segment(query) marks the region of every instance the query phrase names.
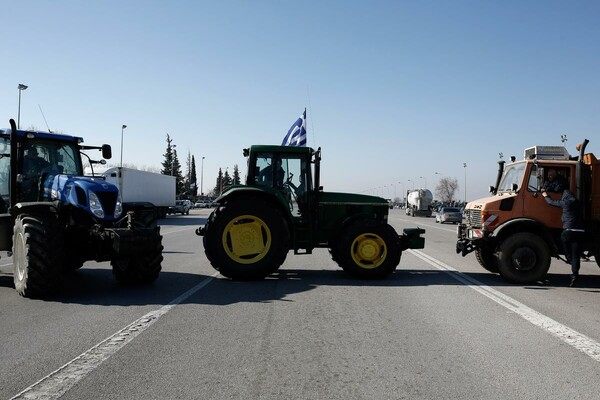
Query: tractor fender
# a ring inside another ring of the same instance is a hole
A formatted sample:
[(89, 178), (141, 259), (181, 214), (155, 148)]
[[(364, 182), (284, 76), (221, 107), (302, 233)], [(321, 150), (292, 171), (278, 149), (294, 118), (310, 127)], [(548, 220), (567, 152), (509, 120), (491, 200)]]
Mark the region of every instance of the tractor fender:
[(290, 227), (293, 226), (292, 215), (290, 209), (285, 206), (285, 201), (279, 191), (273, 191), (265, 190), (260, 188), (240, 186), (241, 187), (232, 187), (215, 200), (220, 205), (225, 205), (229, 202), (236, 201), (250, 197), (262, 199), (268, 202), (278, 209), (286, 219)]
[(58, 206), (56, 202), (28, 202), (24, 203), (18, 203), (10, 209), (10, 213), (14, 221), (18, 215), (25, 213), (34, 213), (32, 214), (41, 213), (49, 213), (58, 214)]
[(348, 217), (341, 222), (328, 240), (330, 249), (331, 248), (335, 247), (337, 240), (347, 228), (358, 221), (366, 221), (372, 219), (371, 214), (366, 212), (364, 213), (360, 213), (352, 215)]
[(32, 214), (53, 214), (57, 215), (58, 211), (57, 206), (52, 202), (28, 202), (26, 203), (18, 203), (13, 207), (9, 209), (10, 214), (2, 214), (0, 217), (0, 250), (12, 252), (13, 243), (13, 229), (17, 216), (25, 213)]
[(528, 218), (517, 218), (506, 222), (498, 227), (493, 231), (491, 236), (499, 243), (503, 241), (507, 237), (517, 232), (531, 232), (541, 237), (549, 247), (552, 254), (556, 254), (558, 250), (557, 245), (553, 239), (550, 231), (546, 226), (535, 220)]

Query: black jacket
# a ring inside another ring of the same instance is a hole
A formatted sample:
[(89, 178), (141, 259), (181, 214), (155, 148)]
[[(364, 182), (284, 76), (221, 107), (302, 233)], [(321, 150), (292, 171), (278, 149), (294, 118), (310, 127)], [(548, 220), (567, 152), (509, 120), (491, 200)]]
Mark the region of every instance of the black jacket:
[(581, 207), (579, 202), (573, 194), (568, 190), (564, 190), (560, 200), (552, 200), (549, 196), (545, 197), (547, 203), (553, 206), (560, 207), (563, 209), (562, 216), (563, 229), (584, 229)]

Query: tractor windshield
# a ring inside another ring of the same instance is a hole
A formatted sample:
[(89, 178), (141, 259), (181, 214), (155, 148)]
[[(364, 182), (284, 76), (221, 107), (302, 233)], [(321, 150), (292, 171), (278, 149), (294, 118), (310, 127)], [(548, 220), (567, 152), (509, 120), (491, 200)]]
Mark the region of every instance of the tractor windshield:
[(57, 174), (76, 175), (82, 175), (82, 168), (79, 153), (75, 144), (64, 142), (50, 141), (52, 140), (44, 141), (30, 141), (25, 143), (24, 168), (28, 165), (28, 160), (31, 164), (34, 160), (38, 164), (43, 164), (49, 173)]

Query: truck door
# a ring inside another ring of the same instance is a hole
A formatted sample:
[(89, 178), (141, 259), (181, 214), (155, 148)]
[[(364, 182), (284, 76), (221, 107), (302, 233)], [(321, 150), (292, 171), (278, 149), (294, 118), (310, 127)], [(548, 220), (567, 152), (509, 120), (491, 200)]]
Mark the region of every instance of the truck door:
[[(541, 223), (548, 228), (562, 229), (562, 209), (559, 207), (552, 206), (547, 203), (541, 194), (545, 181), (547, 187), (548, 175), (557, 171), (557, 167), (551, 165), (535, 164), (531, 164), (530, 173), (526, 175), (527, 183), (526, 192), (523, 197), (524, 204), (523, 211), (523, 216), (529, 218), (533, 219)], [(562, 196), (562, 190), (560, 193), (556, 192), (547, 192), (552, 199), (559, 200)], [(562, 177), (564, 179), (565, 168), (560, 168)], [(564, 180), (568, 183), (568, 178)]]

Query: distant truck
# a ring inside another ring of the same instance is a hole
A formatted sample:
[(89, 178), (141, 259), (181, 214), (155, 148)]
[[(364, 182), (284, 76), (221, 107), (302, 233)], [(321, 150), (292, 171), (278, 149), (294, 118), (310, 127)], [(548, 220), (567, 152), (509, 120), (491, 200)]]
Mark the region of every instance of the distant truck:
[[(585, 241), (580, 248), (586, 257), (593, 256), (600, 267), (600, 161), (591, 153), (585, 154), (587, 139), (578, 147), (579, 155), (572, 158), (563, 146), (537, 146), (526, 149), (524, 160), (516, 161), (514, 156), (505, 167), (505, 161), (500, 160), (496, 185), (490, 187), (491, 196), (469, 202), (464, 211), (464, 224), (459, 225), (456, 251), (464, 256), (474, 251), (481, 266), (491, 272), (498, 273), (506, 280), (517, 283), (537, 282), (545, 277), (550, 265), (551, 258), (565, 254), (560, 238), (562, 230), (561, 208), (549, 206), (540, 194), (544, 182), (547, 178), (549, 171), (554, 170), (564, 181), (567, 187), (577, 198), (582, 205), (586, 232)], [(549, 193), (550, 197), (556, 200), (561, 198), (561, 193)]]
[(416, 190), (409, 191), (407, 195), (407, 205), (405, 211), (407, 215), (418, 216), (431, 217), (432, 213), (431, 204), (433, 200), (433, 196), (430, 190), (426, 189), (414, 189)]
[(112, 167), (101, 172), (101, 174), (107, 182), (114, 184), (119, 189), (124, 205), (142, 203), (151, 203), (155, 208), (155, 213), (158, 218), (165, 218), (170, 207), (175, 207), (176, 203), (176, 178), (172, 176), (155, 173), (122, 167)]

